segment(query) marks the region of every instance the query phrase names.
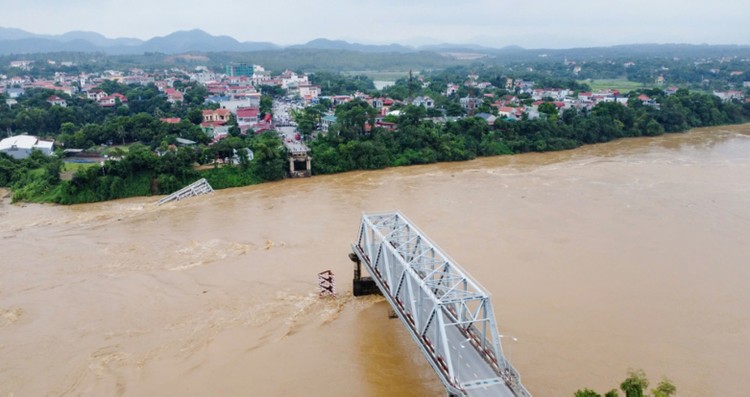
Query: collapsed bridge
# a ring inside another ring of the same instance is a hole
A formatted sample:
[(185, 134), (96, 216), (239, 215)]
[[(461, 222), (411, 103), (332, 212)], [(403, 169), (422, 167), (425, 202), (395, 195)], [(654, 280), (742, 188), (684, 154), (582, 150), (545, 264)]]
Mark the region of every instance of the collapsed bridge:
[[(531, 396), (520, 381), (520, 375), (503, 355), (489, 294), (461, 268), (399, 212), (363, 214), (356, 243), (351, 244), (353, 253), (350, 257), (355, 263), (354, 294), (362, 295), (379, 291), (387, 300), (445, 386), (449, 396)], [(372, 277), (362, 277), (361, 264)]]

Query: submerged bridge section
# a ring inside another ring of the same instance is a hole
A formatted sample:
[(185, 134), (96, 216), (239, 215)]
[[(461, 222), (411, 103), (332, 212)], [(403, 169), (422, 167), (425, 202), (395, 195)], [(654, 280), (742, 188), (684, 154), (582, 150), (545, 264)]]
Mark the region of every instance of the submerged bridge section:
[[(395, 312), (442, 381), (450, 396), (531, 396), (520, 382), (520, 376), (503, 355), (489, 294), (462, 269), (399, 212), (363, 215), (356, 243), (352, 244), (353, 253), (351, 257), (355, 262), (355, 292), (366, 293), (365, 284), (375, 284), (392, 306)], [(361, 278), (361, 263), (373, 278)]]
[(213, 188), (210, 185), (205, 178), (201, 178), (201, 179), (183, 188), (178, 191), (171, 194), (159, 200), (157, 204), (160, 205), (173, 201), (178, 201), (187, 198), (210, 193), (214, 192)]

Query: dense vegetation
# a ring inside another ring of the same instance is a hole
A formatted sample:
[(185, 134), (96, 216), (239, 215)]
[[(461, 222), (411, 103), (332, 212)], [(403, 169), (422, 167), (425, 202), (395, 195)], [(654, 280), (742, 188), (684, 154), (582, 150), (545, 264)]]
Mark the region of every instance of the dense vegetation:
[[(133, 144), (116, 159), (105, 161), (101, 167), (97, 165), (80, 169), (70, 180), (60, 180), (60, 173), (66, 166), (58, 156), (47, 157), (36, 151), (27, 159), (15, 160), (4, 154), (0, 154), (0, 186), (13, 189), (13, 199), (24, 201), (53, 202), (67, 204), (102, 201), (128, 197), (170, 193), (204, 176), (214, 188), (220, 189), (282, 179), (285, 175), (287, 165), (286, 154), (279, 138), (273, 131), (258, 135), (249, 137), (229, 137), (210, 147), (168, 147), (159, 155), (143, 144)], [(202, 158), (214, 156), (230, 160), (222, 166), (215, 165), (203, 170), (196, 169), (195, 164), (200, 163)], [(254, 159), (249, 161), (246, 148), (253, 150)]]
[[(624, 392), (626, 397), (642, 397), (647, 396), (649, 382), (644, 371), (640, 370), (628, 370), (628, 376), (620, 385), (620, 389)], [(653, 397), (670, 397), (676, 395), (676, 387), (666, 378), (660, 381), (655, 388), (651, 390)], [(586, 388), (575, 392), (574, 397), (618, 397), (619, 393), (615, 388), (602, 395), (590, 389)]]
[(491, 126), (482, 118), (470, 117), (440, 124), (424, 119), (426, 112), (423, 107), (409, 106), (402, 109), (403, 113), (397, 120), (398, 128), (395, 132), (380, 128), (366, 129), (365, 124), (374, 125), (375, 110), (364, 101), (354, 101), (337, 107), (336, 114), (338, 121), (329, 133), (322, 134), (311, 143), (314, 172), (324, 174), (360, 169), (376, 169), (385, 167), (472, 159), (478, 156), (571, 149), (586, 144), (606, 142), (623, 137), (654, 136), (669, 132), (679, 132), (690, 128), (742, 122), (750, 117), (750, 106), (723, 101), (714, 96), (681, 90), (676, 95), (666, 96), (658, 90), (646, 91), (660, 103), (660, 109), (645, 105), (635, 99), (625, 106), (612, 102), (600, 103), (589, 113), (568, 109), (559, 116), (555, 112), (535, 120), (510, 121), (498, 118)]

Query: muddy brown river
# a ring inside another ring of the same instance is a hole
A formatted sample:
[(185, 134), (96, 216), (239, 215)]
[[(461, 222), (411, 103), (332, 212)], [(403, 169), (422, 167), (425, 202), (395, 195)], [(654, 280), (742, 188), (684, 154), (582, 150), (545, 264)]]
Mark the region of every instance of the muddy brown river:
[[(625, 140), (563, 152), (486, 158), (473, 161), (324, 176), (221, 191), (214, 194), (157, 207), (153, 197), (67, 207), (47, 205), (12, 205), (6, 197), (0, 205), (0, 396), (443, 396), (444, 388), (398, 320), (389, 320), (387, 303), (379, 297), (351, 298), (350, 243), (355, 239), (361, 213), (399, 209), (490, 291), (501, 333), (518, 339), (503, 338), (504, 351), (521, 373), (523, 382), (535, 396), (569, 396), (585, 386), (603, 392), (619, 385), (629, 368), (643, 368), (654, 386), (664, 375), (674, 382), (680, 396), (739, 396), (747, 394), (750, 344), (750, 125), (697, 130), (686, 134)], [(316, 274), (328, 268), (337, 274), (338, 299), (318, 299)]]

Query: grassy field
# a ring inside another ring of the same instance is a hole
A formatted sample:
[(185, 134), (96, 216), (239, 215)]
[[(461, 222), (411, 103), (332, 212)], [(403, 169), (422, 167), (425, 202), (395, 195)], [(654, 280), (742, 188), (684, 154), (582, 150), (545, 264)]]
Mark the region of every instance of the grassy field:
[(651, 88), (651, 85), (646, 85), (636, 82), (629, 81), (623, 78), (621, 79), (611, 79), (589, 80), (584, 80), (579, 83), (584, 83), (590, 85), (594, 91), (606, 89), (612, 89), (620, 91), (623, 94), (636, 89), (647, 88)]

